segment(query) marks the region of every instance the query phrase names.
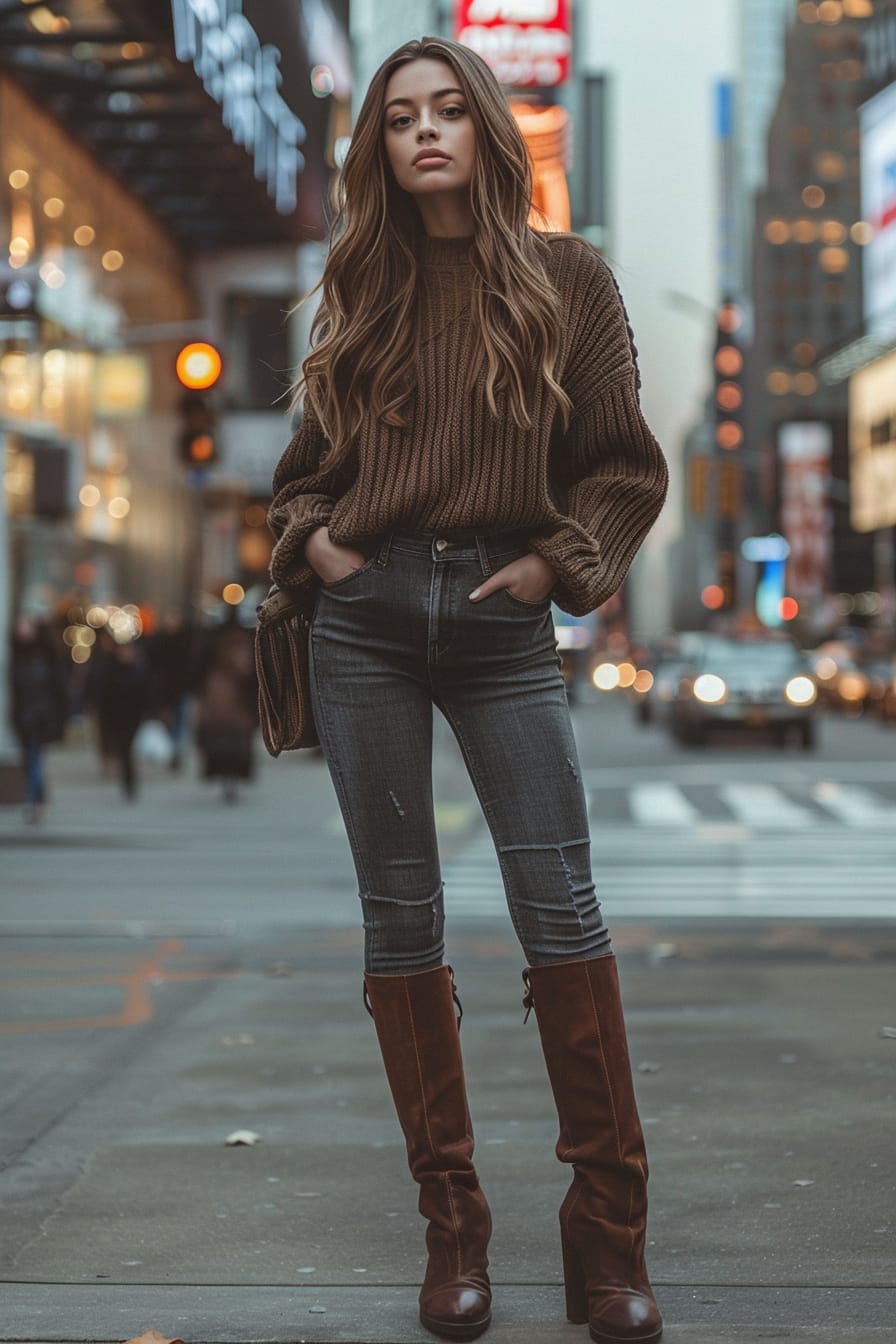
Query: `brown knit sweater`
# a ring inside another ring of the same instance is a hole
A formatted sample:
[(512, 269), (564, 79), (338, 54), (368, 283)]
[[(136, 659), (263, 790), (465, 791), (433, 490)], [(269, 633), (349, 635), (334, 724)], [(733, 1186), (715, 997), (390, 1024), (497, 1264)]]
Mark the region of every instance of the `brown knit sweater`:
[(303, 555), (308, 533), (326, 523), (333, 542), (353, 545), (392, 528), (526, 530), (531, 548), (550, 562), (558, 577), (553, 600), (574, 615), (591, 611), (616, 592), (663, 504), (668, 480), (665, 460), (639, 409), (636, 351), (622, 300), (609, 268), (591, 245), (572, 235), (544, 235), (550, 244), (548, 269), (565, 313), (557, 377), (572, 402), (573, 414), (567, 431), (540, 378), (533, 388), (530, 430), (519, 428), (508, 413), (494, 419), (486, 404), (483, 374), (471, 379), (472, 345), (469, 294), (475, 280), (469, 256), (470, 239), (425, 239), (421, 270), (421, 330), (417, 385), (406, 428), (388, 426), (371, 416), (364, 422), (351, 452), (335, 471), (318, 468), (328, 443), (311, 407), (275, 469), (269, 523), (276, 540), (270, 574), (280, 586), (312, 583), (314, 577)]

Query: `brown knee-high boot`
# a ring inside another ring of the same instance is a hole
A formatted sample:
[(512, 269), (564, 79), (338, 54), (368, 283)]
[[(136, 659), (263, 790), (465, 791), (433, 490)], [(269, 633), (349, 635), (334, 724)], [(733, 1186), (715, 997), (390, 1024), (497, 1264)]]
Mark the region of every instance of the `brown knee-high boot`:
[(647, 1206), (647, 1158), (635, 1099), (614, 955), (529, 968), (522, 974), (528, 991), (523, 1004), (534, 1008), (560, 1124), (557, 1156), (574, 1167), (574, 1179), (559, 1212), (568, 1319), (575, 1323), (589, 1323), (591, 1338), (601, 1344), (652, 1344), (662, 1337), (662, 1319), (651, 1290), (644, 1259)]
[(429, 1221), (426, 1236), (429, 1262), (420, 1295), (420, 1320), (426, 1328), (449, 1339), (473, 1340), (487, 1328), (491, 1317), (491, 1294), (487, 1268), (487, 1246), (491, 1231), (491, 1215), (473, 1163), (473, 1136), (466, 1096), (452, 970), (444, 967), (408, 975), (365, 975), (366, 998), (373, 1017), (391, 1092), (406, 1143), (410, 1170), (419, 1187), (419, 1211)]

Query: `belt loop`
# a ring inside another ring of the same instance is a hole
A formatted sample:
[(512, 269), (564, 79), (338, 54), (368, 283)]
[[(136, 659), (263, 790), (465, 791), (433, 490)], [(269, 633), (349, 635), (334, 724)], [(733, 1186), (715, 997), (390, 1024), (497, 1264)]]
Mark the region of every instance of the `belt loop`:
[(376, 557), (376, 563), (378, 567), (385, 568), (388, 562), (394, 535), (394, 528), (385, 533), (380, 542)]
[(492, 573), (492, 568), (491, 561), (489, 556), (485, 536), (477, 535), (475, 540), (484, 579), (490, 577)]

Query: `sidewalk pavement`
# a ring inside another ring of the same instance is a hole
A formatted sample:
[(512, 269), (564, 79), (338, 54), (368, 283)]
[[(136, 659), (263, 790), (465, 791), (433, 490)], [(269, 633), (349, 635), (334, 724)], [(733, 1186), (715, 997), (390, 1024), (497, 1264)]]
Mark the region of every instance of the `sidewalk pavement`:
[[(0, 1341), (121, 1341), (151, 1330), (195, 1344), (412, 1344), (431, 1339), (416, 1320), (416, 1295), (423, 1264), (423, 1228), (360, 988), (358, 932), (322, 924), (287, 936), (10, 937), (1, 955), (8, 993), (0, 996), (0, 1057), (0, 1120), (10, 1164), (0, 1178)], [(894, 1132), (896, 1029), (896, 928), (670, 921), (663, 925), (620, 921), (615, 928), (639, 1099), (651, 1161), (650, 1265), (670, 1344), (746, 1344), (769, 1339), (896, 1344), (896, 1184)], [(552, 1156), (556, 1130), (534, 1020), (523, 1026), (520, 954), (506, 923), (453, 925), (450, 950), (465, 1011), (462, 1033), (481, 1176), (494, 1210), (495, 1323), (486, 1338), (498, 1344), (575, 1344), (589, 1335), (564, 1321), (556, 1214), (569, 1174)], [(227, 1146), (224, 1139), (239, 1128), (258, 1132), (255, 1146)]]

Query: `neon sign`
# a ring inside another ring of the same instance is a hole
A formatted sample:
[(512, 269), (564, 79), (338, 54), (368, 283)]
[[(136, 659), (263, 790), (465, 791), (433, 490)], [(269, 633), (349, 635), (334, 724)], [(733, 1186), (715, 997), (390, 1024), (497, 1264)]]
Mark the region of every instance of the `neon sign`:
[(280, 215), (294, 212), (297, 202), (297, 177), (306, 162), (299, 148), (307, 136), (304, 125), (278, 93), (281, 82), (280, 49), (270, 44), (262, 45), (254, 28), (242, 13), (242, 0), (172, 0), (176, 57), (182, 61), (191, 61), (207, 92), (222, 107), (223, 121), (236, 143), (253, 155), (255, 176), (264, 184)]
[(491, 67), (501, 84), (517, 87), (553, 87), (568, 80), (571, 47), (570, 0), (455, 0), (455, 35), (457, 40), (475, 50)]

